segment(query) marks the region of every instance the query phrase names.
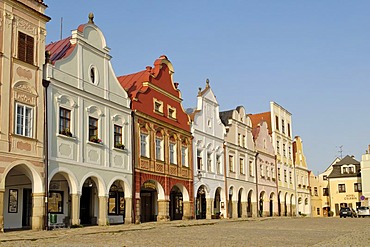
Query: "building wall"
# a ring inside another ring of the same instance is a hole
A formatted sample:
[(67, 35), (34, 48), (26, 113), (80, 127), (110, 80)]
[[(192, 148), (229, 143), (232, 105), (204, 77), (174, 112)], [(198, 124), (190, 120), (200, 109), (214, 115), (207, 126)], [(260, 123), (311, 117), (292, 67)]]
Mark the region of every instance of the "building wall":
[[(9, 191), (17, 192), (17, 207), (10, 209), (8, 204), (4, 204), (4, 210), (0, 212), (0, 229), (9, 228), (32, 227), (32, 229), (42, 229), (44, 225), (44, 170), (43, 157), (44, 129), (44, 98), (42, 82), (46, 28), (46, 23), (50, 19), (43, 14), (47, 6), (37, 1), (0, 1), (0, 13), (2, 17), (0, 21), (0, 76), (1, 80), (0, 91), (1, 95), (0, 100), (0, 174), (1, 178), (0, 187), (0, 201), (8, 203)], [(28, 123), (32, 125), (31, 134), (27, 137), (16, 132), (16, 115), (17, 103), (32, 110), (31, 119)], [(32, 62), (26, 62), (22, 61), (18, 47), (20, 32), (34, 39)], [(32, 191), (32, 201), (33, 205), (23, 209), (23, 192), (28, 189)], [(30, 221), (25, 226), (22, 222), (22, 213), (24, 209), (33, 213), (29, 217)], [(16, 175), (24, 177), (22, 183), (12, 178)]]
[(362, 155), (361, 164), (361, 174), (362, 188), (362, 192), (364, 197), (362, 201), (362, 205), (365, 206), (370, 206), (370, 160), (370, 145), (369, 147), (365, 154)]

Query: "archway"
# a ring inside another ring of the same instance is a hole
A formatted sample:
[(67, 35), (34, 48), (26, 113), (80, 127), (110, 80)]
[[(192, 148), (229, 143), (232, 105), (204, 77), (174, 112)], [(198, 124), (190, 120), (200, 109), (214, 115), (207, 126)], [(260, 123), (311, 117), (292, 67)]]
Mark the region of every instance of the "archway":
[(242, 216), (242, 195), (243, 189), (240, 189), (238, 195), (238, 213), (237, 211), (238, 215), (238, 218), (241, 218)]
[(149, 181), (144, 182), (141, 188), (140, 192), (141, 208), (140, 221), (143, 222), (147, 222), (156, 221), (157, 209), (158, 211), (157, 206), (158, 196), (156, 182), (151, 180), (147, 180)]
[(108, 219), (110, 224), (117, 224), (124, 223), (126, 208), (125, 196), (124, 185), (123, 181), (116, 180), (110, 187), (109, 189), (108, 208)]
[(298, 200), (298, 214), (300, 215), (305, 212), (302, 211), (304, 211), (303, 208), (303, 202), (301, 197), (299, 197)]
[(285, 194), (284, 203), (284, 216), (288, 216), (288, 209), (287, 205), (288, 197), (288, 193)]
[(170, 219), (173, 220), (181, 220), (183, 216), (183, 195), (179, 188), (177, 186), (173, 186), (170, 193)]
[(270, 195), (269, 210), (269, 215), (270, 217), (274, 216), (274, 206), (273, 208), (274, 202), (274, 193), (271, 193)]
[(247, 215), (248, 217), (252, 217), (253, 216), (252, 207), (252, 200), (253, 192), (251, 189), (248, 194), (247, 209)]
[(264, 213), (264, 208), (263, 203), (264, 205), (264, 199), (265, 193), (263, 190), (260, 194), (259, 199), (259, 216), (262, 217), (263, 217)]
[(290, 216), (294, 216), (296, 215), (295, 210), (294, 196), (293, 193), (290, 197)]
[(214, 210), (215, 218), (220, 218), (221, 210), (221, 204), (220, 206), (221, 198), (221, 189), (222, 188), (218, 187), (215, 192), (214, 205)]
[(206, 190), (204, 186), (205, 185), (201, 185), (198, 190), (197, 192), (196, 203), (196, 219), (206, 219)]
[(233, 204), (232, 200), (233, 194), (233, 187), (230, 187), (229, 191), (228, 200), (228, 218), (232, 218), (233, 214)]
[(82, 186), (82, 191), (80, 201), (80, 221), (81, 225), (95, 225), (97, 224), (98, 214), (98, 189), (97, 182), (96, 178), (92, 177), (88, 177), (84, 182)]
[(279, 192), (278, 195), (278, 216), (281, 216), (281, 192)]

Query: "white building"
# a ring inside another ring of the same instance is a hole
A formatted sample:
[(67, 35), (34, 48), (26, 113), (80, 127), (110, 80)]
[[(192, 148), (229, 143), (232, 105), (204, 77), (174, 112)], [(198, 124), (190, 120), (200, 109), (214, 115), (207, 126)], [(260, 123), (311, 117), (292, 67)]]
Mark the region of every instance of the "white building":
[(111, 57), (104, 37), (101, 31), (93, 22), (93, 15), (89, 14), (89, 23), (79, 26), (70, 37), (48, 45), (45, 49), (50, 52), (50, 56), (45, 67), (45, 79), (51, 82), (47, 90), (48, 151), (49, 163), (48, 169), (49, 191), (48, 208), (50, 215), (50, 222), (59, 224), (86, 225), (94, 224), (105, 225), (109, 223), (131, 223), (132, 200), (131, 119), (130, 101), (126, 93), (117, 80), (110, 62)]
[(366, 153), (362, 155), (361, 164), (361, 173), (362, 189), (362, 193), (363, 197), (361, 198), (360, 198), (362, 207), (363, 206), (370, 206), (370, 144), (367, 151), (366, 149)]
[(224, 153), (223, 144), (225, 133), (225, 126), (223, 125), (219, 116), (219, 105), (207, 79), (205, 90), (199, 89), (197, 100), (197, 107), (188, 112), (192, 121), (192, 132), (194, 137), (193, 142), (194, 178), (194, 195), (196, 204), (195, 213), (197, 219), (208, 218), (206, 219), (217, 218), (226, 213), (224, 165)]
[(252, 124), (250, 118), (246, 115), (244, 107), (239, 106), (234, 110), (220, 112), (220, 117), (223, 123), (226, 127), (225, 148), (225, 152), (226, 168), (225, 172), (226, 178), (226, 190), (228, 203), (227, 208), (227, 214), (229, 218), (250, 217), (257, 215), (256, 178), (254, 145), (252, 133)]

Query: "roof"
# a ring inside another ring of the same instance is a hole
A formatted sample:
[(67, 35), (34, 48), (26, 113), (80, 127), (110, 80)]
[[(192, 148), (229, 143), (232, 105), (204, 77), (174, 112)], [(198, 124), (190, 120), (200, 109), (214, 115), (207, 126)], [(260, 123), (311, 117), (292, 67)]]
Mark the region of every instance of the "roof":
[(69, 56), (71, 54), (75, 47), (75, 45), (72, 45), (70, 41), (71, 39), (71, 35), (70, 37), (54, 42), (51, 43), (46, 46), (45, 50), (50, 52), (50, 60), (53, 64), (57, 61)]
[(264, 112), (262, 113), (252, 114), (248, 114), (248, 115), (250, 118), (252, 123), (252, 127), (254, 128), (258, 126), (262, 121), (264, 121), (266, 122), (268, 126), (270, 136), (272, 133), (271, 115), (271, 112)]
[(220, 118), (222, 122), (225, 126), (228, 126), (229, 125), (228, 122), (229, 119), (233, 117), (232, 116), (234, 110), (227, 110), (229, 111), (224, 111), (219, 113)]
[[(361, 175), (360, 162), (356, 160), (352, 157), (348, 155), (344, 157), (344, 158), (333, 165), (333, 169), (331, 173), (328, 176), (328, 178), (333, 178), (352, 177), (360, 177)], [(348, 173), (342, 174), (341, 171), (341, 167), (344, 165), (355, 165), (356, 169), (356, 172), (354, 173)]]

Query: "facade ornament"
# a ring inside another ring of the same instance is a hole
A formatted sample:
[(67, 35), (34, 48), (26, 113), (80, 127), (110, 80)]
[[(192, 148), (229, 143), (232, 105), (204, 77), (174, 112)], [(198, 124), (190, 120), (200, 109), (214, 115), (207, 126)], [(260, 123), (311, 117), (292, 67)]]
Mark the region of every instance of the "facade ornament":
[(88, 23), (90, 24), (94, 24), (93, 18), (94, 20), (94, 14), (93, 13), (89, 13), (88, 17), (89, 19)]
[(209, 88), (210, 87), (209, 83), (209, 79), (207, 77), (206, 82), (206, 88)]
[(198, 91), (198, 96), (201, 96), (202, 87), (201, 89), (199, 86)]

